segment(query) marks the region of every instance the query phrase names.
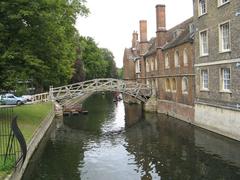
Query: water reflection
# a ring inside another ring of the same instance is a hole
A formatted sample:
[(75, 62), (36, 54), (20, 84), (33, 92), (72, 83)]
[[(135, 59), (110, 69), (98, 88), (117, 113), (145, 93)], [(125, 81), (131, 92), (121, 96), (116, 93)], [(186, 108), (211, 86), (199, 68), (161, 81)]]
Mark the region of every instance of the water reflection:
[(84, 107), (89, 111), (89, 115), (74, 116), (64, 118), (64, 124), (58, 124), (56, 131), (50, 138), (42, 154), (38, 159), (33, 162), (36, 166), (29, 176), (25, 176), (24, 179), (93, 179), (101, 180), (116, 179), (122, 180), (128, 179), (132, 180), (136, 179), (181, 179), (185, 180), (190, 179), (240, 179), (240, 158), (239, 153), (240, 147), (240, 143), (192, 126), (191, 125), (167, 116), (147, 113), (143, 113), (140, 105), (124, 105), (121, 101), (117, 104), (114, 103), (111, 95), (107, 94), (105, 95), (95, 95), (91, 97), (85, 102)]

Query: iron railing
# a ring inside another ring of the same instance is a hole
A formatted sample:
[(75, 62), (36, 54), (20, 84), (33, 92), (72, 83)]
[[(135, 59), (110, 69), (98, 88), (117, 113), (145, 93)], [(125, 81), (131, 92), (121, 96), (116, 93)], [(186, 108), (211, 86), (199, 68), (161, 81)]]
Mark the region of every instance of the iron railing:
[(17, 119), (16, 115), (14, 118), (13, 109), (14, 108), (8, 107), (6, 108), (0, 108), (0, 162), (1, 166), (7, 166), (16, 167), (20, 165), (20, 167), (23, 163), (25, 159), (27, 151), (27, 148), (25, 140), (17, 124)]

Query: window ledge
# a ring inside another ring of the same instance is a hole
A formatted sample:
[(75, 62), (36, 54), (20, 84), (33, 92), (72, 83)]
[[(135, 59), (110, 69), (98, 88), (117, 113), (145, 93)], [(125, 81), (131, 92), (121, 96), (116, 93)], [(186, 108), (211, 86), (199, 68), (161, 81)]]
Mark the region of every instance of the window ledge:
[(227, 50), (220, 50), (219, 52), (220, 54), (227, 53), (231, 52), (231, 49)]
[(222, 4), (218, 3), (218, 8), (219, 8), (225, 5), (230, 3), (230, 1), (223, 3)]
[(232, 94), (232, 91), (230, 90), (222, 90), (218, 91), (221, 93), (225, 93)]
[(209, 89), (200, 89), (201, 92), (209, 92)]
[(204, 12), (206, 13), (200, 14), (199, 13), (198, 18), (202, 18), (201, 17), (207, 14), (207, 12)]
[(199, 56), (200, 58), (209, 56), (209, 54), (204, 54)]

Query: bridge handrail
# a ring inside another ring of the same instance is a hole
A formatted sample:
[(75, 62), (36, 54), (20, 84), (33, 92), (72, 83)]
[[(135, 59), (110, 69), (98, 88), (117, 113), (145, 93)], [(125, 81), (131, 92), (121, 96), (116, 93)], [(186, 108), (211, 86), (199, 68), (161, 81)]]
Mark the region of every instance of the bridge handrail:
[(32, 95), (32, 99), (31, 99), (33, 103), (40, 102), (45, 102), (49, 100), (49, 92), (44, 92), (46, 93), (43, 93)]

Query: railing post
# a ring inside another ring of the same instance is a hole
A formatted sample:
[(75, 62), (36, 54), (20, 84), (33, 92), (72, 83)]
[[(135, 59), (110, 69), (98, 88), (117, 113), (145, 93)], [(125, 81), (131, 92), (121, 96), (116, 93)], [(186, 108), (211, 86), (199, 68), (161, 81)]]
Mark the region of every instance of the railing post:
[(53, 99), (53, 86), (50, 86), (49, 89), (49, 100), (52, 101)]

